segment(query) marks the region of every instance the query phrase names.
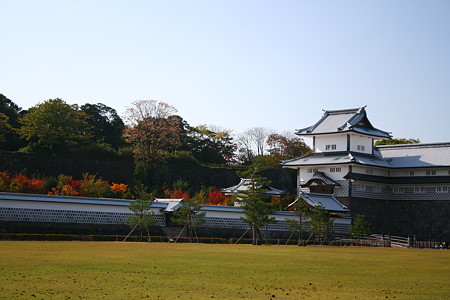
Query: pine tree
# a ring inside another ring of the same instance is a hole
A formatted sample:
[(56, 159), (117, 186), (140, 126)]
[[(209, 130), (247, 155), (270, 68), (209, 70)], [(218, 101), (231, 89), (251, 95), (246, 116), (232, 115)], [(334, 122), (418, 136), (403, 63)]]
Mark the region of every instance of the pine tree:
[(151, 210), (151, 206), (153, 202), (153, 198), (150, 194), (140, 191), (137, 199), (130, 202), (129, 210), (136, 213), (128, 218), (127, 223), (130, 227), (130, 228), (137, 229), (139, 234), (139, 241), (142, 241), (142, 237), (145, 229), (148, 234), (148, 227), (156, 223), (153, 212)]
[(296, 217), (296, 219), (289, 219), (288, 221), (289, 225), (288, 229), (293, 232), (297, 231), (299, 232), (297, 244), (298, 246), (303, 245), (304, 245), (303, 238), (303, 234), (304, 230), (308, 224), (309, 222), (305, 221), (308, 219), (309, 211), (309, 209), (304, 202), (305, 201), (298, 200), (295, 204), (293, 208), (292, 212)]
[(202, 205), (195, 202), (192, 198), (183, 200), (182, 205), (178, 210), (174, 212), (172, 219), (173, 222), (178, 224), (188, 226), (189, 242), (191, 243), (194, 235), (195, 227), (197, 227), (204, 223), (205, 212), (200, 212)]
[(368, 236), (371, 234), (370, 225), (365, 219), (364, 215), (357, 214), (353, 220), (350, 230), (351, 235), (359, 238)]
[(270, 183), (266, 178), (260, 175), (260, 171), (270, 168), (263, 157), (256, 157), (246, 171), (239, 174), (242, 177), (249, 179), (246, 190), (240, 192), (236, 197), (236, 201), (243, 203), (244, 215), (241, 219), (249, 225), (252, 230), (252, 244), (255, 245), (262, 239), (260, 228), (276, 222), (274, 218), (269, 215), (274, 211), (270, 201), (270, 196), (264, 192), (268, 191), (265, 189)]

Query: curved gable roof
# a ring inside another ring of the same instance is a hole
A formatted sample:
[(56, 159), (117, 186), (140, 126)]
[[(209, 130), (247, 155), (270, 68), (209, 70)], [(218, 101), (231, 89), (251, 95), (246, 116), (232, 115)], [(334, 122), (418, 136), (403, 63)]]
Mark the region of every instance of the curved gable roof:
[(389, 133), (378, 129), (373, 126), (368, 119), (365, 107), (360, 107), (360, 108), (337, 110), (325, 110), (322, 118), (315, 124), (309, 127), (297, 130), (296, 134), (302, 136), (315, 135), (328, 134), (352, 131), (366, 135), (386, 138), (391, 136)]

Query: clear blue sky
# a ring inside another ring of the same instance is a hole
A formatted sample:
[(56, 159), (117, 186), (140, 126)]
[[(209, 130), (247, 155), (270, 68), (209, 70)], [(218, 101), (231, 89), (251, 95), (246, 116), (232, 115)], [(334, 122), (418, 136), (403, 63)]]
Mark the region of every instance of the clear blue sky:
[(311, 125), (321, 117), (323, 109), (351, 108), (367, 105), (368, 115), (374, 126), (393, 133), (395, 137), (419, 138), (424, 142), (450, 141), (450, 1), (293, 1), (280, 0), (266, 1), (186, 1), (30, 1), (0, 0), (0, 92), (25, 109), (47, 99), (59, 97), (72, 104), (103, 103), (122, 113), (133, 100), (154, 99), (167, 102), (179, 109), (179, 114), (192, 125), (211, 124), (241, 132), (250, 127), (263, 126), (280, 131), (289, 131)]

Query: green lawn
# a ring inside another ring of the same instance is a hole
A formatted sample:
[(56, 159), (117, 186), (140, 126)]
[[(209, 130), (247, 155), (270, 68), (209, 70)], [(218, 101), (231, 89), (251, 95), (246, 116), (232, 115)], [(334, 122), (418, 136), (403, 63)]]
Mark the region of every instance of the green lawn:
[(241, 298), (262, 299), (450, 299), (450, 251), (444, 250), (398, 249), (349, 247), (316, 247), (232, 245), (100, 242), (32, 242), (0, 241), (0, 299), (24, 298), (29, 299), (89, 299), (93, 298), (122, 299), (213, 299), (236, 299)]

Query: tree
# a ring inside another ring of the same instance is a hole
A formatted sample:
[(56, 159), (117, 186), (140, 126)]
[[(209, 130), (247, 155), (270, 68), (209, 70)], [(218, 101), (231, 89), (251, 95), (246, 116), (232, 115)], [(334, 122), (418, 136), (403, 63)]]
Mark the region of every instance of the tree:
[(6, 141), (7, 140), (7, 136), (11, 134), (12, 132), (12, 128), (10, 124), (9, 123), (9, 117), (2, 113), (0, 113), (0, 144)]
[(281, 134), (273, 133), (268, 136), (267, 140), (267, 144), (269, 147), (268, 152), (269, 150), (270, 155), (282, 160), (290, 159), (302, 156), (312, 152), (311, 148), (305, 144), (304, 140), (301, 138), (288, 133), (286, 134)]
[(263, 157), (256, 157), (246, 171), (240, 173), (239, 175), (244, 178), (250, 179), (249, 183), (247, 186), (247, 190), (240, 192), (236, 197), (236, 201), (243, 203), (244, 215), (241, 219), (249, 225), (252, 230), (252, 244), (254, 245), (258, 244), (258, 241), (262, 239), (260, 228), (276, 222), (274, 218), (269, 215), (274, 211), (270, 201), (270, 196), (266, 193), (264, 188), (270, 184), (270, 182), (259, 174), (264, 170), (270, 168)]
[(58, 98), (54, 99), (50, 99), (29, 109), (28, 113), (18, 120), (23, 125), (17, 131), (22, 138), (26, 139), (29, 143), (29, 148), (33, 151), (48, 151), (53, 154), (62, 153), (70, 148), (80, 144), (87, 143), (91, 137), (91, 126), (86, 122), (87, 116), (85, 113), (78, 111), (77, 105), (70, 105), (61, 99)]
[(20, 147), (20, 143), (19, 138), (15, 130), (20, 127), (18, 120), (20, 116), (24, 114), (21, 108), (12, 101), (2, 94), (0, 94), (0, 147), (9, 150), (16, 150)]
[(326, 238), (331, 231), (332, 233), (332, 227), (333, 221), (331, 218), (330, 214), (326, 211), (322, 205), (319, 205), (314, 208), (309, 215), (310, 217), (311, 232), (320, 237), (322, 243), (324, 235)]
[(303, 242), (303, 233), (308, 225), (306, 221), (309, 217), (308, 218), (309, 213), (309, 209), (303, 201), (298, 200), (294, 205), (293, 208), (292, 212), (296, 217), (296, 219), (289, 219), (288, 221), (289, 225), (288, 229), (293, 232), (297, 231), (299, 232), (297, 244), (298, 246), (302, 245), (306, 245)]
[(19, 124), (18, 121), (20, 115), (22, 111), (22, 110), (19, 106), (2, 94), (0, 94), (0, 113), (4, 114), (8, 117), (10, 121), (12, 126), (17, 128)]
[(169, 152), (175, 150), (180, 144), (181, 130), (177, 118), (171, 118), (177, 111), (174, 107), (164, 102), (159, 102), (155, 100), (140, 100), (132, 103), (132, 107), (129, 107), (126, 112), (126, 118), (128, 125), (125, 129), (124, 135), (126, 141), (132, 144), (134, 148), (134, 156), (138, 163), (145, 165), (152, 162), (164, 162), (169, 156)]
[(358, 239), (369, 236), (371, 234), (370, 225), (365, 219), (365, 215), (357, 214), (353, 220), (351, 225), (350, 228), (350, 232), (352, 236), (358, 237)]
[(236, 149), (236, 146), (229, 130), (224, 130), (220, 129), (216, 130), (205, 125), (193, 127), (186, 123), (185, 126), (185, 133), (183, 139), (183, 143), (180, 149), (191, 152), (194, 158), (201, 163), (208, 163), (225, 164), (233, 161), (234, 153)]
[(257, 155), (260, 156), (264, 155), (264, 151), (266, 146), (267, 139), (270, 134), (269, 130), (267, 128), (261, 127), (255, 127), (248, 130), (247, 129), (247, 134), (249, 135), (256, 147), (257, 151)]
[(375, 144), (376, 146), (385, 145), (405, 144), (413, 144), (420, 143), (420, 140), (418, 139), (410, 138), (412, 139), (398, 138), (400, 139), (394, 138), (387, 138), (389, 139), (384, 139), (376, 141)]
[(254, 155), (254, 151), (252, 149), (252, 142), (251, 138), (248, 134), (244, 133), (237, 136), (237, 143), (238, 161), (239, 161), (245, 164), (250, 164), (253, 159)]
[(200, 212), (201, 208), (201, 204), (196, 203), (194, 199), (183, 199), (182, 206), (178, 210), (174, 212), (172, 219), (174, 223), (187, 226), (188, 228), (189, 242), (191, 243), (194, 235), (195, 227), (199, 226), (205, 222), (204, 218), (206, 213)]
[(120, 117), (114, 109), (105, 105), (101, 103), (93, 104), (86, 103), (80, 107), (80, 111), (84, 112), (88, 116), (87, 123), (92, 126), (93, 130), (93, 134), (94, 140), (98, 143), (105, 143), (109, 144), (115, 148), (117, 148), (123, 145), (123, 141), (122, 136), (124, 128), (124, 123)]
[(141, 242), (145, 228), (149, 236), (148, 227), (156, 223), (153, 212), (151, 210), (151, 206), (153, 202), (153, 196), (144, 192), (142, 188), (138, 193), (139, 195), (136, 200), (130, 201), (129, 210), (135, 213), (127, 219), (127, 224), (132, 228), (133, 228), (130, 234), (136, 229), (138, 230), (138, 238)]

